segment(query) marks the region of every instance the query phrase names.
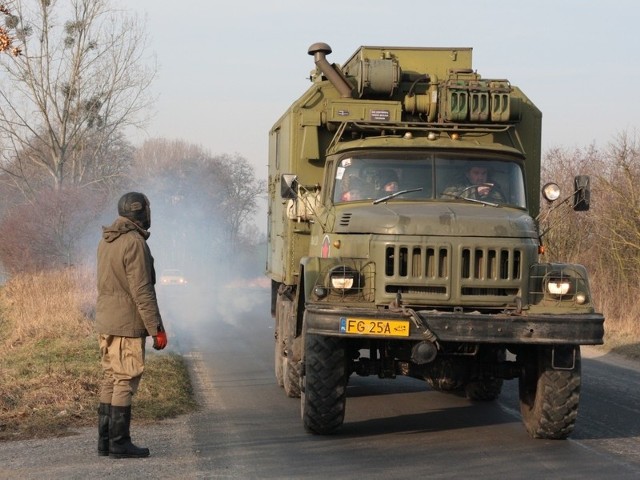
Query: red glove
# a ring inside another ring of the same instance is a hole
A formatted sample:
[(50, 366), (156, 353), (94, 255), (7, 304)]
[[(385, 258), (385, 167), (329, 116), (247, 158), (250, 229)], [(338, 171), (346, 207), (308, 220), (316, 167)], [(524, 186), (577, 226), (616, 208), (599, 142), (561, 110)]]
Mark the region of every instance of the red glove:
[(154, 342), (153, 343), (153, 348), (157, 350), (161, 350), (165, 348), (166, 347), (168, 342), (166, 332), (163, 330), (159, 330), (157, 334), (157, 335), (153, 337)]

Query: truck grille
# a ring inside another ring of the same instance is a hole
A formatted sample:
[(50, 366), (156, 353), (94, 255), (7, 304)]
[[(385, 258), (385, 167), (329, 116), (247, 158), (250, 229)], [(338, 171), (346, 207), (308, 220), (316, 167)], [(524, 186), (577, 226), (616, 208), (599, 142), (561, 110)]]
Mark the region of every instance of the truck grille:
[(403, 246), (387, 246), (385, 253), (385, 275), (418, 278), (443, 279), (448, 277), (449, 273), (449, 260), (450, 255), (448, 247), (441, 247), (415, 246), (411, 247)]
[(460, 275), (462, 279), (493, 280), (517, 280), (521, 278), (521, 269), (522, 255), (519, 250), (509, 249), (473, 248), (463, 248), (461, 258), (461, 268)]
[(384, 293), (391, 296), (400, 292), (406, 300), (412, 299), (415, 301), (428, 300), (471, 302), (481, 297), (482, 303), (494, 298), (497, 303), (504, 304), (506, 297), (514, 297), (519, 294), (524, 259), (522, 250), (508, 246), (502, 247), (470, 247), (466, 246), (454, 247), (450, 244), (418, 245), (404, 245), (387, 243), (384, 248)]

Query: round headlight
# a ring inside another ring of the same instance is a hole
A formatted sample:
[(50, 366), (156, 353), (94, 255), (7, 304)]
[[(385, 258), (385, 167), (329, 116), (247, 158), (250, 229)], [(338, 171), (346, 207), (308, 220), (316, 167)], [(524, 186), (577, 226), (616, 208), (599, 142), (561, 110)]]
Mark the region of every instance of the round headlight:
[(546, 288), (547, 292), (553, 295), (562, 296), (567, 295), (571, 290), (571, 279), (567, 277), (550, 277), (546, 283)]
[(548, 284), (548, 290), (550, 294), (557, 295), (565, 295), (569, 292), (570, 288), (570, 283), (565, 281), (550, 281)]
[(542, 193), (544, 197), (547, 201), (552, 202), (556, 200), (560, 197), (560, 187), (555, 183), (551, 182), (544, 185), (542, 189)]
[(359, 272), (353, 268), (343, 265), (332, 268), (329, 273), (329, 286), (334, 290), (344, 293), (357, 290), (361, 288), (361, 278)]

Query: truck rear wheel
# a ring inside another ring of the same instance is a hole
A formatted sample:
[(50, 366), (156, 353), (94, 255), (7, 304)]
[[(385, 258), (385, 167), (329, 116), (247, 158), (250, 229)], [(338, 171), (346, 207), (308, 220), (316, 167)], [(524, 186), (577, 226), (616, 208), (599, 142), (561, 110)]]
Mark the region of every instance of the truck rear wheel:
[(502, 390), (503, 380), (494, 378), (488, 378), (486, 379), (470, 381), (465, 387), (465, 393), (467, 398), (474, 401), (492, 401), (498, 398)]
[(280, 323), (276, 316), (275, 329), (275, 342), (274, 363), (275, 375), (278, 386), (283, 387), (284, 385), (283, 374), (283, 363), (282, 344)]
[[(474, 401), (492, 401), (498, 398), (501, 393), (503, 385), (503, 379), (492, 376), (490, 371), (481, 371), (479, 377), (471, 380), (465, 385), (465, 393), (467, 398)], [(506, 350), (503, 348), (494, 349), (486, 348), (480, 351), (478, 361), (482, 363), (486, 363), (491, 366), (502, 363), (506, 360)]]
[(300, 372), (301, 370), (300, 363), (295, 363), (285, 356), (283, 359), (283, 385), (287, 396), (291, 398), (299, 398), (301, 394), (301, 389), (300, 384), (301, 380)]
[(274, 358), (275, 377), (278, 385), (284, 388), (286, 395), (291, 398), (300, 398), (300, 381), (301, 383), (300, 372), (301, 368), (299, 362), (293, 363), (283, 352), (284, 348), (281, 337), (282, 333), (280, 328), (276, 327), (277, 331), (276, 334)]
[(539, 348), (527, 353), (525, 359), (525, 364), (519, 382), (520, 409), (525, 427), (533, 438), (552, 439), (564, 439), (568, 437), (574, 428), (578, 410), (581, 381), (581, 364), (579, 347), (575, 347), (575, 364), (572, 370), (554, 370), (551, 365), (551, 348)]
[(330, 434), (343, 424), (345, 411), (346, 397), (346, 388), (348, 376), (345, 341), (341, 338), (307, 334), (305, 341), (305, 355), (304, 374), (302, 379), (301, 412), (304, 426), (307, 431), (318, 434)]

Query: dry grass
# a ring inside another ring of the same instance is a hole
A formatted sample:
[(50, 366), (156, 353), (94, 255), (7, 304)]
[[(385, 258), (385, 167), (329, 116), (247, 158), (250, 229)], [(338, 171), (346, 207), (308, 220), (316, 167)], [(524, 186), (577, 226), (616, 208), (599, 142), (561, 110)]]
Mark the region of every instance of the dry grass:
[[(0, 327), (5, 339), (0, 345), (0, 440), (68, 434), (73, 427), (91, 425), (96, 422), (97, 397), (101, 373), (96, 335), (93, 326), (93, 308), (95, 304), (94, 279), (91, 271), (78, 269), (66, 270), (16, 276), (0, 290)], [(168, 417), (192, 411), (195, 407), (187, 370), (180, 357), (166, 353), (157, 354), (152, 351), (147, 358), (147, 368), (139, 391), (134, 400), (137, 420), (142, 421)]]
[(51, 339), (59, 338), (61, 333), (65, 331), (65, 338), (85, 338), (93, 332), (93, 327), (89, 320), (94, 318), (95, 292), (95, 280), (89, 269), (70, 269), (43, 272), (34, 274), (20, 274), (6, 284), (0, 296), (6, 310), (4, 318), (12, 327), (5, 339), (4, 347), (9, 350), (34, 340)]
[(639, 288), (634, 286), (623, 291), (619, 288), (611, 288), (609, 283), (603, 283), (596, 280), (592, 284), (592, 292), (598, 303), (598, 309), (605, 315), (605, 343), (603, 347), (606, 351), (611, 351), (631, 358), (640, 359), (640, 325), (637, 320), (640, 315), (640, 304), (636, 300), (640, 293)]

